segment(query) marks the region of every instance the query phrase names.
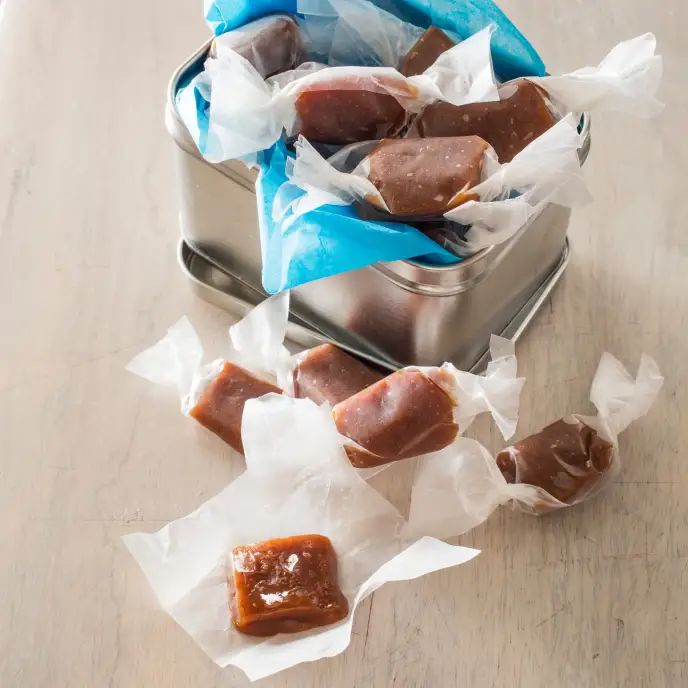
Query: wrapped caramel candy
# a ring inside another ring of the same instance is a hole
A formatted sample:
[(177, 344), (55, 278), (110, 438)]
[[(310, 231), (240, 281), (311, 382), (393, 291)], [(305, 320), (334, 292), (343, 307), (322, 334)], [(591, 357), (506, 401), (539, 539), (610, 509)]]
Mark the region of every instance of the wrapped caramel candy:
[(268, 77), (294, 68), (303, 61), (305, 54), (298, 26), (290, 15), (276, 15), (257, 20), (235, 30), (220, 35), (212, 41), (209, 54), (213, 58), (221, 57), (225, 50), (231, 49), (249, 62), (264, 79)]
[(232, 573), (229, 579), (231, 594), (231, 614), (234, 627), (243, 634), (265, 637), (283, 633), (295, 633), (334, 623), (346, 617), (350, 607), (339, 586), (337, 571), (337, 558), (330, 539), (321, 535), (302, 535), (265, 541), (252, 545), (235, 547), (231, 554)]
[(352, 464), (358, 468), (368, 468), (436, 451), (448, 446), (457, 436), (459, 427), (453, 416), (454, 402), (447, 392), (420, 371), (411, 369), (398, 371), (334, 407), (333, 414), (336, 426), (340, 433), (356, 443), (345, 448)]
[[(343, 149), (327, 161), (301, 136), (296, 144), (297, 158), (289, 172), (292, 183), (307, 190), (305, 195), (294, 198), (292, 193), (288, 204), (282, 204), (280, 193), (276, 196), (273, 212), (275, 218), (289, 214), (298, 215), (320, 205), (337, 201), (343, 204), (361, 203), (360, 214), (377, 213), (382, 220), (395, 221), (423, 220), (440, 217), (469, 201), (480, 199), (471, 189), (481, 183), (488, 145), (479, 137), (464, 137), (429, 139), (390, 139)], [(351, 163), (357, 159), (361, 159), (353, 170), (343, 171), (337, 168)], [(368, 151), (362, 159), (360, 153), (364, 150)]]
[(422, 35), (414, 45), (404, 59), (400, 69), (401, 73), (407, 76), (412, 76), (421, 74), (433, 65), (441, 54), (454, 47), (456, 43), (440, 29), (434, 26), (430, 26)]
[(423, 458), (417, 467), (409, 518), (411, 531), (445, 538), (462, 534), (486, 520), (498, 506), (512, 502), (525, 512), (538, 515), (570, 507), (592, 498), (608, 485), (620, 470), (619, 435), (630, 423), (646, 414), (655, 400), (664, 381), (654, 360), (644, 354), (634, 380), (618, 360), (606, 352), (602, 357), (592, 384), (590, 399), (599, 411), (596, 417), (574, 415), (566, 417), (500, 452), (495, 459), (479, 442), (462, 437), (445, 450)]
[(326, 402), (333, 406), (380, 380), (383, 376), (358, 359), (332, 344), (323, 344), (297, 356), (292, 372), (293, 394), (296, 398), (308, 398), (319, 404)]
[(557, 120), (544, 90), (526, 79), (519, 79), (499, 86), (499, 101), (472, 103), (458, 106), (439, 101), (428, 106), (414, 120), (409, 131), (409, 136), (432, 137), (463, 136), (473, 135), (480, 136), (494, 148), (500, 162), (509, 162), (530, 143), (554, 125)]
[[(612, 466), (614, 451), (613, 443), (602, 438), (596, 430), (575, 417), (557, 421), (540, 432), (522, 440), (500, 452), (496, 459), (499, 468), (509, 484), (527, 484), (537, 486), (563, 504), (569, 504), (579, 501), (592, 491), (605, 476)], [(548, 508), (543, 503), (543, 511)]]
[(245, 403), (250, 399), (258, 398), (270, 393), (280, 394), (282, 391), (279, 387), (258, 378), (239, 366), (230, 362), (224, 362), (220, 370), (210, 381), (202, 392), (197, 402), (189, 411), (189, 415), (205, 427), (217, 435), (239, 453), (243, 454), (243, 446), (241, 440), (241, 422)]
[(334, 67), (331, 78), (319, 78), (299, 88), (294, 102), (296, 114), (296, 127), (290, 133), (303, 136), (311, 141), (329, 144), (345, 144), (394, 136), (398, 134), (406, 124), (407, 118), (404, 100), (413, 100), (418, 96), (414, 86), (395, 76), (378, 76), (367, 73), (361, 69), (358, 74), (351, 70), (341, 77)]
[[(429, 229), (444, 242), (445, 247), (462, 256), (469, 256), (484, 248), (508, 241), (551, 200), (569, 208), (587, 202), (590, 196), (582, 176), (579, 148), (582, 142), (574, 118), (568, 115), (533, 141), (509, 163), (499, 163), (493, 150), (480, 137), (418, 138), (361, 143), (345, 147), (326, 160), (304, 137), (295, 142), (296, 159), (287, 163), (288, 182), (282, 185), (273, 202), (273, 220), (284, 224), (283, 232), (299, 217), (324, 205), (354, 205), (360, 218), (382, 221), (398, 221), (418, 226), (433, 223)], [(438, 221), (449, 224), (448, 229), (437, 225)], [(304, 193), (295, 193), (296, 186)]]
[(591, 400), (599, 411), (598, 417), (572, 416), (566, 417), (500, 452), (495, 461), (508, 484), (534, 487), (537, 496), (519, 502), (527, 509), (535, 513), (545, 513), (579, 503), (599, 492), (619, 469), (618, 435), (633, 421), (645, 414), (653, 403), (663, 383), (663, 378), (655, 361), (643, 354), (636, 379), (632, 378), (621, 364), (609, 354), (603, 354), (591, 390)]
[(288, 292), (283, 292), (267, 299), (253, 309), (240, 321), (231, 327), (229, 331), (232, 347), (251, 370), (267, 371), (276, 378), (286, 393), (297, 398), (308, 398), (318, 404), (326, 402), (333, 406), (379, 380), (384, 376), (362, 361), (331, 343), (324, 344), (291, 356), (284, 346), (288, 320), (290, 296)]
[(182, 400), (182, 413), (191, 417), (218, 436), (236, 451), (243, 454), (241, 431), (244, 406), (247, 401), (272, 393), (281, 394), (282, 390), (271, 382), (256, 375), (235, 363), (221, 359), (202, 367), (203, 349), (197, 334), (187, 318), (183, 317), (172, 327), (161, 341), (137, 356), (128, 365), (126, 369), (156, 384), (176, 387)]
[(516, 360), (511, 342), (493, 336), (491, 350), (493, 359), (484, 376), (459, 371), (449, 363), (439, 368), (407, 368), (394, 373), (335, 406), (332, 413), (338, 431), (349, 440), (345, 447), (351, 463), (358, 468), (367, 468), (438, 451), (452, 444), (459, 433), (465, 431), (477, 415), (489, 411), (505, 437), (510, 437), (516, 426), (520, 392), (524, 381), (516, 377)]
[[(480, 183), (487, 143), (477, 136), (426, 139), (382, 140), (367, 157), (369, 167), (368, 178), (378, 190), (389, 212), (397, 217), (442, 215), (448, 211), (470, 200), (478, 200), (479, 196), (470, 193), (470, 189)], [(378, 199), (370, 199), (375, 206), (379, 204)]]

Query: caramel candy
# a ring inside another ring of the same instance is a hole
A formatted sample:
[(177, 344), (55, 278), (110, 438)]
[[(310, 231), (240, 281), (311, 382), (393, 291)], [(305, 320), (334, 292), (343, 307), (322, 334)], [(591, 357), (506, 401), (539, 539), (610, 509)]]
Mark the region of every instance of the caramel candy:
[(408, 53), (403, 62), (400, 70), (403, 75), (408, 76), (412, 76), (421, 74), (434, 64), (441, 54), (454, 47), (456, 43), (440, 29), (434, 26), (430, 26), (421, 36)]
[(414, 121), (409, 131), (409, 136), (432, 137), (478, 135), (493, 147), (501, 163), (510, 161), (531, 142), (554, 125), (557, 120), (549, 107), (546, 92), (526, 79), (519, 79), (499, 86), (500, 101), (468, 104), (457, 106), (441, 101), (429, 105)]
[(324, 344), (308, 351), (293, 370), (294, 394), (295, 398), (308, 398), (318, 404), (328, 402), (333, 406), (380, 380), (383, 376), (369, 367), (364, 363), (331, 344)]
[(441, 215), (469, 200), (477, 200), (479, 196), (466, 192), (480, 182), (487, 143), (477, 136), (432, 138), (415, 138), (384, 140), (369, 154), (370, 170), (367, 176), (380, 192), (392, 214), (399, 216), (418, 216)]
[[(500, 452), (497, 456), (497, 464), (508, 483), (528, 484), (541, 488), (557, 500), (565, 504), (572, 504), (588, 494), (611, 467), (614, 449), (613, 445), (599, 436), (596, 431), (574, 417), (557, 421), (540, 432), (531, 436)], [(548, 510), (545, 504), (538, 511)]]
[(335, 77), (328, 81), (316, 82), (302, 88), (295, 102), (299, 125), (296, 135), (301, 134), (310, 141), (329, 144), (345, 144), (380, 139), (398, 134), (406, 123), (406, 111), (397, 98), (381, 90), (380, 84), (388, 82), (391, 90), (407, 98), (416, 97), (415, 89), (403, 81), (363, 75), (359, 76)]
[(258, 20), (238, 30), (226, 33), (214, 39), (210, 49), (210, 57), (216, 57), (225, 48), (230, 48), (247, 60), (264, 78), (292, 69), (302, 61), (304, 50), (299, 29), (295, 21), (287, 16), (275, 16)]
[(444, 390), (419, 370), (405, 369), (396, 372), (335, 406), (332, 413), (339, 432), (356, 443), (359, 447), (346, 447), (351, 464), (359, 468), (371, 467), (440, 450), (452, 443), (460, 430), (453, 416), (454, 402)]
[(221, 371), (206, 387), (197, 403), (190, 411), (190, 415), (202, 425), (217, 435), (234, 449), (243, 454), (243, 446), (241, 438), (241, 423), (245, 401), (270, 393), (282, 393), (281, 389), (254, 376), (244, 369), (230, 362), (225, 362)]
[(229, 579), (232, 623), (237, 630), (248, 635), (265, 637), (283, 633), (293, 633), (335, 623), (348, 616), (349, 604), (339, 588), (336, 554), (329, 539), (321, 535), (302, 535), (269, 540), (253, 545), (235, 547), (232, 551), (232, 573)]

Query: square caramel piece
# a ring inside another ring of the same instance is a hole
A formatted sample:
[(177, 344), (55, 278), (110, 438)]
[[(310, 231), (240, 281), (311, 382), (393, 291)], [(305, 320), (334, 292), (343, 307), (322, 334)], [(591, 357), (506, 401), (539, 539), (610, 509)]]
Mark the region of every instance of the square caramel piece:
[(368, 178), (379, 191), (392, 215), (401, 216), (440, 216), (468, 200), (478, 200), (478, 196), (468, 191), (480, 183), (487, 143), (478, 136), (454, 137), (390, 139), (381, 141), (370, 153), (368, 159), (370, 166)]
[(247, 400), (261, 397), (269, 393), (282, 393), (281, 389), (256, 377), (236, 364), (229, 362), (225, 362), (219, 374), (210, 382), (201, 395), (197, 403), (190, 411), (190, 415), (202, 425), (217, 435), (234, 449), (243, 455), (243, 446), (241, 438), (241, 424), (244, 406)]
[(436, 62), (440, 55), (454, 47), (456, 43), (440, 29), (432, 25), (425, 31), (411, 49), (402, 64), (400, 70), (403, 75), (408, 76), (420, 75), (424, 72)]
[(562, 503), (571, 504), (587, 495), (611, 469), (614, 455), (614, 445), (602, 437), (593, 429), (574, 416), (551, 424), (538, 433), (532, 435), (501, 451), (496, 458), (497, 464), (508, 483), (533, 485), (540, 488)]
[(405, 369), (396, 372), (335, 406), (333, 410), (334, 421), (340, 434), (355, 442), (357, 446), (347, 446), (346, 451), (350, 461), (356, 468), (368, 468), (440, 450), (450, 445), (457, 436), (459, 428), (453, 416), (454, 402), (441, 386), (419, 370)]
[(333, 406), (382, 379), (383, 375), (374, 370), (364, 363), (336, 346), (328, 343), (314, 348), (305, 353), (293, 370), (294, 396), (298, 398), (308, 398), (318, 404), (326, 402)]
[(365, 76), (343, 76), (333, 77), (326, 81), (310, 83), (301, 88), (295, 101), (298, 123), (296, 134), (300, 134), (312, 142), (344, 145), (361, 141), (377, 140), (397, 135), (407, 123), (407, 113), (400, 100), (417, 98), (417, 89), (399, 77), (377, 77)]
[(499, 100), (487, 102), (465, 104), (458, 106), (439, 100), (425, 108), (412, 124), (408, 135), (412, 137), (430, 137), (479, 136), (493, 147), (501, 163), (509, 162), (529, 144), (553, 126), (558, 121), (549, 104), (547, 93), (537, 85), (525, 79), (518, 79), (498, 86)]
[(269, 540), (255, 544), (235, 547), (231, 552), (232, 572), (229, 579), (232, 623), (239, 632), (249, 635), (262, 637), (285, 633), (295, 633), (337, 622), (348, 616), (349, 606), (339, 586), (336, 554), (329, 539), (323, 535), (309, 534)]

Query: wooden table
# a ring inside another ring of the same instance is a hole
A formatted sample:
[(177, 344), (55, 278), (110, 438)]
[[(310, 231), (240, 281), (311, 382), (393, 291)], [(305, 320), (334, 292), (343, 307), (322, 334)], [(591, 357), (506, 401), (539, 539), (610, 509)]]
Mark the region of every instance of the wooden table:
[[(220, 671), (156, 605), (145, 580), (119, 539), (126, 532), (155, 529), (195, 508), (241, 470), (240, 460), (179, 415), (177, 399), (123, 372), (125, 363), (186, 312), (214, 353), (219, 352), (230, 317), (190, 295), (174, 259), (178, 228), (172, 145), (162, 125), (163, 88), (174, 67), (206, 37), (200, 0), (86, 1), (0, 0), (0, 152), (0, 295), (0, 685), (7, 688), (245, 686), (248, 682), (238, 670)], [(635, 368), (643, 349), (656, 357), (667, 376), (666, 388), (652, 413), (622, 436), (623, 474), (602, 497), (564, 514), (538, 520), (504, 509), (461, 542), (485, 550), (474, 563), (411, 583), (387, 586), (362, 606), (350, 649), (338, 658), (296, 668), (260, 684), (273, 687), (502, 686), (683, 686), (688, 684), (688, 500), (687, 423), (688, 233), (687, 53), (688, 3), (672, 0), (655, 5), (641, 1), (504, 0), (504, 7), (540, 49), (552, 72), (597, 62), (616, 41), (654, 29), (666, 58), (665, 113), (653, 122), (612, 114), (594, 118), (592, 153), (585, 170), (596, 202), (575, 214), (571, 230), (574, 257), (565, 279), (518, 348), (527, 382), (519, 432), (521, 436), (568, 411), (588, 412), (588, 386), (600, 354), (607, 348)], [(383, 490), (403, 503), (410, 472), (401, 469)], [(486, 423), (474, 433), (495, 450), (499, 442)]]

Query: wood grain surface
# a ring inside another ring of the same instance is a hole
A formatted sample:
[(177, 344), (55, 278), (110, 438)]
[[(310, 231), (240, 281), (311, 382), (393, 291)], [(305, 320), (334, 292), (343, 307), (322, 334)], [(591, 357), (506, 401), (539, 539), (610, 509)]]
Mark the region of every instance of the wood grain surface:
[[(219, 670), (156, 604), (145, 580), (119, 539), (124, 533), (153, 529), (196, 508), (242, 469), (239, 458), (179, 415), (177, 399), (123, 372), (125, 363), (186, 312), (214, 353), (219, 352), (231, 317), (191, 296), (176, 263), (177, 206), (172, 144), (163, 128), (163, 92), (174, 67), (206, 37), (201, 0), (70, 0), (5, 0), (0, 3), (0, 295), (0, 685), (4, 688), (175, 688), (249, 685), (238, 669)], [(655, 122), (611, 114), (594, 118), (592, 153), (585, 170), (596, 201), (573, 215), (573, 261), (560, 287), (517, 348), (527, 382), (519, 431), (520, 437), (569, 411), (588, 412), (588, 386), (600, 354), (607, 349), (635, 368), (642, 350), (656, 356), (668, 380), (657, 407), (622, 436), (623, 473), (602, 497), (566, 513), (538, 520), (503, 509), (461, 542), (485, 550), (474, 563), (418, 581), (384, 587), (359, 609), (350, 650), (337, 658), (299, 667), (260, 683), (267, 687), (583, 687), (688, 686), (688, 480), (687, 443), (688, 217), (688, 87), (688, 4), (683, 1), (503, 0), (503, 7), (539, 48), (552, 73), (597, 62), (616, 41), (655, 30), (667, 65), (662, 97), (669, 107)], [(404, 467), (376, 484), (403, 506), (411, 473)], [(500, 444), (486, 422), (472, 433), (496, 450)]]

